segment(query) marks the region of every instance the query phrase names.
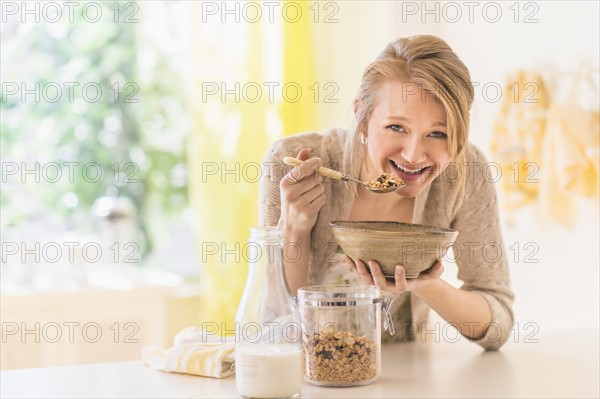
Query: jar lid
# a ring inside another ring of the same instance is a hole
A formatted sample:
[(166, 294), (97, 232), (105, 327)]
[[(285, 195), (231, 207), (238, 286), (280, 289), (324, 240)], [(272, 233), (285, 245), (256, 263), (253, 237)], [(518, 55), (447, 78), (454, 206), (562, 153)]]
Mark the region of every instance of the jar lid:
[(319, 306), (355, 306), (375, 304), (381, 302), (380, 290), (377, 287), (368, 285), (316, 285), (299, 288), (297, 293), (298, 305)]

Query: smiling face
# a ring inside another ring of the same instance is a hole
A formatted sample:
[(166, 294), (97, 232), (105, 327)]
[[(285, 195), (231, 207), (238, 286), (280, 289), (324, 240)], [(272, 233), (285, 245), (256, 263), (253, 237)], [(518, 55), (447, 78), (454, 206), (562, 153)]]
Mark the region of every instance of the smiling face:
[(448, 147), (448, 134), (446, 113), (442, 104), (415, 84), (396, 81), (385, 81), (378, 90), (375, 105), (368, 122), (366, 134), (368, 138), (366, 165), (366, 176), (361, 175), (361, 179), (373, 179), (383, 172), (391, 173), (405, 181), (406, 186), (394, 193), (404, 197), (415, 197), (425, 189), (443, 170), (447, 166), (451, 159)]

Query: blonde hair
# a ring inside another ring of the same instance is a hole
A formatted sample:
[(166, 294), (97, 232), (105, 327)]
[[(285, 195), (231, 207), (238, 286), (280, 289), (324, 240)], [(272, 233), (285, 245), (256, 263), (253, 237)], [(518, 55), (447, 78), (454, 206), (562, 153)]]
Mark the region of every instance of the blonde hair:
[(383, 82), (393, 80), (416, 84), (423, 90), (431, 95), (443, 105), (447, 115), (448, 147), (452, 162), (455, 162), (460, 177), (457, 183), (464, 188), (466, 152), (469, 128), (470, 109), (474, 98), (474, 91), (468, 69), (443, 39), (432, 35), (420, 35), (399, 39), (387, 45), (383, 52), (365, 69), (357, 97), (358, 107), (346, 144), (343, 163), (344, 170), (352, 176), (359, 176), (361, 165), (355, 162), (359, 155), (365, 156), (365, 145), (360, 143), (360, 136), (365, 132), (376, 102), (376, 93)]

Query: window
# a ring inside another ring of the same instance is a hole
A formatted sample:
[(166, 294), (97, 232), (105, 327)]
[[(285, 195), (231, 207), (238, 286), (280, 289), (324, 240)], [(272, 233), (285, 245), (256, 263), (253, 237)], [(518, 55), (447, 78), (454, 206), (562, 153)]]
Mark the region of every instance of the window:
[[(184, 7), (176, 2), (85, 2), (68, 9), (61, 3), (14, 3), (18, 7), (29, 7), (32, 12), (3, 16), (2, 32), (1, 152), (2, 164), (1, 217), (2, 264), (7, 267), (2, 279), (27, 281), (44, 265), (72, 263), (83, 257), (87, 264), (103, 265), (123, 264), (134, 267), (147, 263), (161, 251), (161, 246), (173, 244), (170, 232), (186, 230), (187, 192), (186, 138), (191, 126), (185, 106), (184, 90), (185, 26), (178, 17)], [(173, 268), (180, 272), (198, 272), (189, 259)], [(191, 239), (186, 254), (193, 254)]]

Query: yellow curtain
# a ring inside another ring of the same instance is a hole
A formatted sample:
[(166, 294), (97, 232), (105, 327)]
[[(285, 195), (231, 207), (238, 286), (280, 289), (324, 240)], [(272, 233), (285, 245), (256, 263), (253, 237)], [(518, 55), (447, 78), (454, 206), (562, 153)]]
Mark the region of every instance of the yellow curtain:
[[(303, 131), (314, 130), (317, 122), (317, 104), (322, 94), (323, 85), (317, 81), (314, 62), (314, 49), (311, 25), (310, 2), (304, 2), (284, 1), (284, 8), (286, 3), (293, 3), (295, 8), (301, 10), (301, 16), (297, 22), (283, 22), (283, 75), (284, 81), (290, 91), (283, 99), (281, 110), (281, 116), (284, 134), (288, 135)], [(295, 95), (294, 87), (301, 89), (302, 93), (299, 97)]]
[[(283, 23), (283, 49), (277, 49), (280, 59), (283, 53), (283, 82), (277, 87), (282, 91), (287, 82), (292, 82), (304, 92), (296, 102), (281, 101), (285, 94), (273, 103), (267, 94), (264, 59), (273, 59), (273, 54), (267, 54), (263, 44), (265, 27), (259, 23), (201, 23), (200, 3), (192, 2), (194, 21), (192, 64), (191, 107), (193, 114), (193, 132), (189, 140), (188, 153), (190, 175), (189, 190), (191, 205), (195, 211), (196, 241), (202, 268), (203, 297), (202, 306), (203, 321), (227, 325), (227, 331), (231, 332), (235, 314), (247, 275), (247, 261), (242, 255), (249, 236), (249, 228), (257, 224), (258, 196), (257, 169), (275, 134), (267, 131), (269, 114), (278, 115), (284, 135), (311, 128), (316, 120), (316, 105), (311, 100), (309, 88), (314, 82), (314, 69), (307, 4), (297, 3), (303, 8), (304, 16), (296, 23)], [(258, 88), (263, 88), (262, 96), (256, 101)], [(287, 97), (295, 99), (293, 91)]]

